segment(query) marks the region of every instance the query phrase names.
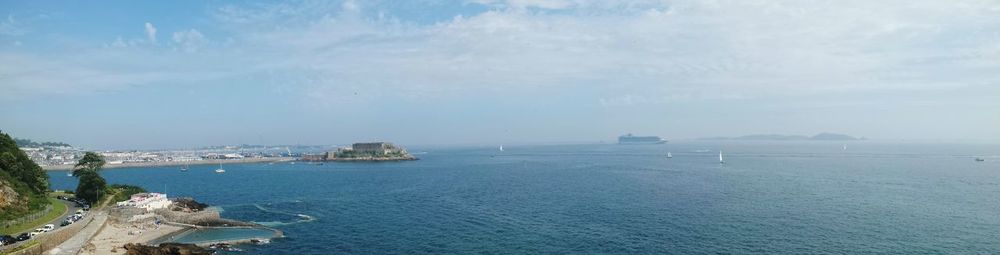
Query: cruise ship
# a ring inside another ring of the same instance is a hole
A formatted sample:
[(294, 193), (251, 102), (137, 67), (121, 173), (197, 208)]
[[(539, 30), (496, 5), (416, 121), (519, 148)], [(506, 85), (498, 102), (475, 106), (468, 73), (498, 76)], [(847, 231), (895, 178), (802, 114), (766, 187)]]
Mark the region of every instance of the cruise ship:
[(635, 136), (632, 134), (627, 134), (618, 137), (619, 144), (661, 144), (667, 141), (657, 136)]

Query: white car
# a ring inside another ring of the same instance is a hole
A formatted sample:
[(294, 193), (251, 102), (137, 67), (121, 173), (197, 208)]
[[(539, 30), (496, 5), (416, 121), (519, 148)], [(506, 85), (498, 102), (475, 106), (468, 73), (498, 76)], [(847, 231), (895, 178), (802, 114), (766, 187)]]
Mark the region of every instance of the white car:
[(41, 234), (45, 232), (43, 229), (39, 228), (37, 229), (36, 229), (28, 235), (31, 235), (29, 236), (33, 237), (37, 235)]
[(53, 230), (55, 229), (55, 225), (53, 224), (46, 224), (48, 225), (44, 225), (43, 228), (41, 228), (44, 232), (48, 232)]

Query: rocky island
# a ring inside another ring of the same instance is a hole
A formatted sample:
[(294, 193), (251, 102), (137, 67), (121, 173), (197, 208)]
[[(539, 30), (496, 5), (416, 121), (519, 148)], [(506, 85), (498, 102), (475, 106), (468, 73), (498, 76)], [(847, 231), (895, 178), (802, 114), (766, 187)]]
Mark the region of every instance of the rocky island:
[(382, 142), (372, 142), (370, 143), (354, 143), (350, 148), (341, 148), (334, 151), (329, 151), (322, 154), (308, 155), (304, 155), (301, 159), (305, 161), (345, 161), (349, 162), (356, 161), (398, 161), (417, 160), (417, 158), (408, 153), (405, 149), (392, 143)]

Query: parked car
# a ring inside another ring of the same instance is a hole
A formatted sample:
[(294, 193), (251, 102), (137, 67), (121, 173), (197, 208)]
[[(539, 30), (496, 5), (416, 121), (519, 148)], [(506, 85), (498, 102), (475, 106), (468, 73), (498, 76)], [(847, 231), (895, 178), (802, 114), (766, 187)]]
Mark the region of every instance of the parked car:
[(31, 237), (30, 233), (23, 233), (19, 235), (15, 238), (19, 241), (24, 241), (30, 239)]
[(5, 245), (9, 245), (17, 242), (17, 240), (13, 237), (9, 235), (3, 235), (1, 236), (0, 237), (0, 246)]
[(39, 229), (36, 229), (30, 233), (30, 236), (33, 237), (42, 233), (47, 232), (41, 228), (37, 228)]
[(53, 224), (45, 224), (42, 229), (44, 232), (48, 232), (53, 230), (55, 229), (55, 225)]
[(60, 226), (66, 226), (72, 224), (73, 222), (68, 219), (63, 221), (60, 224)]

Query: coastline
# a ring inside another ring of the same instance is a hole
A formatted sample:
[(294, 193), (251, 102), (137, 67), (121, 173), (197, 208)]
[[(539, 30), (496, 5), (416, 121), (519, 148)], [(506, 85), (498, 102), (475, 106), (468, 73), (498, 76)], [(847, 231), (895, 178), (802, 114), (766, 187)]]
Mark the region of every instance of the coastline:
[[(174, 161), (152, 162), (133, 163), (111, 164), (107, 164), (103, 167), (107, 169), (114, 168), (145, 167), (158, 167), (171, 166), (194, 165), (219, 164), (259, 163), (266, 162), (278, 162), (295, 161), (297, 158), (289, 157), (266, 157), (264, 158), (225, 159), (198, 160), (196, 161)], [(73, 165), (48, 165), (40, 167), (47, 171), (61, 171), (73, 169)]]

